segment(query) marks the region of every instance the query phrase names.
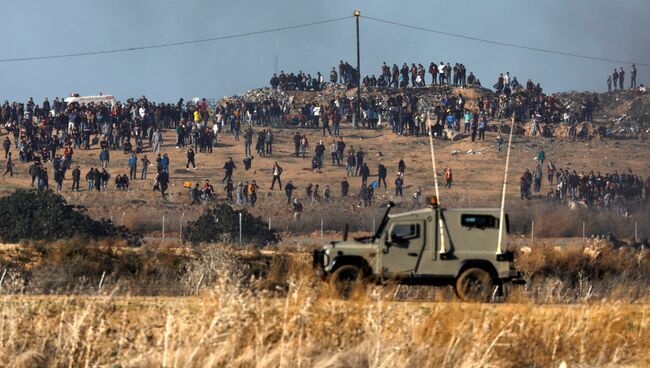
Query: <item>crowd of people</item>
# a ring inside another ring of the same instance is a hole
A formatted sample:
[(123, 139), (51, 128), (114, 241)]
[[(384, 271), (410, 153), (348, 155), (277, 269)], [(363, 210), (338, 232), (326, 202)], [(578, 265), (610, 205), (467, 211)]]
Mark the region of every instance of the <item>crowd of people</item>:
[[(612, 92), (612, 90), (625, 90), (625, 72), (622, 66), (617, 70), (615, 67), (612, 74), (608, 75), (607, 80), (607, 86), (608, 92)], [(632, 89), (637, 89), (637, 83), (636, 79), (637, 77), (637, 72), (636, 65), (632, 64), (629, 74), (630, 81), (629, 88)]]
[(520, 177), (520, 191), (521, 199), (531, 199), (535, 193), (541, 193), (543, 182), (547, 182), (550, 188), (544, 197), (549, 200), (554, 200), (566, 202), (579, 202), (586, 206), (595, 206), (615, 210), (622, 214), (626, 213), (628, 208), (639, 203), (650, 203), (650, 176), (645, 179), (641, 176), (634, 174), (631, 169), (619, 172), (601, 174), (592, 170), (587, 173), (583, 171), (578, 172), (570, 168), (559, 168), (551, 161), (547, 159), (543, 149), (537, 153), (537, 164), (532, 173), (528, 168)]

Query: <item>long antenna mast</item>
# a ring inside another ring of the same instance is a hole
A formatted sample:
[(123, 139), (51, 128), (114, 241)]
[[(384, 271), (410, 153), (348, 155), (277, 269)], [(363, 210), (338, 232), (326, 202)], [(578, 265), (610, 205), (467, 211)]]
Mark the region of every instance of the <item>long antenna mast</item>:
[(505, 219), (504, 211), (505, 203), (506, 191), (508, 174), (510, 153), (511, 151), (511, 145), (514, 128), (515, 116), (514, 118), (514, 114), (511, 119), (511, 123), (508, 143), (506, 159), (502, 194), (500, 211), (499, 230), (497, 248), (497, 254), (503, 254), (503, 249), (502, 245), (503, 243), (503, 235)]
[[(439, 189), (438, 185), (436, 165), (434, 148), (433, 143), (433, 137), (432, 126), (429, 112), (427, 112), (427, 124), (429, 128), (430, 147), (432, 162), (432, 166), (434, 179), (434, 183), (436, 199), (438, 204), (440, 203)], [(444, 228), (441, 214), (438, 219), (440, 238), (440, 249), (439, 253), (443, 254), (447, 253), (445, 239)]]

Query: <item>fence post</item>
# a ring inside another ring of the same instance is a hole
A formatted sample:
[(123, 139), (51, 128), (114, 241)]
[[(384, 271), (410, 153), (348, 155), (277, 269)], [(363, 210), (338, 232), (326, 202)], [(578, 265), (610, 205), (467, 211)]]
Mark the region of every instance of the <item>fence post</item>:
[(582, 224), (582, 234), (583, 242), (587, 241), (586, 240), (585, 233), (585, 221), (583, 221)]
[(637, 243), (639, 242), (638, 235), (638, 222), (635, 221), (634, 230), (634, 237), (635, 243)]
[(125, 216), (125, 212), (124, 210), (122, 217), (121, 215), (120, 226), (123, 226), (123, 220)]
[(1, 277), (0, 278), (0, 289), (2, 286), (2, 284), (6, 275), (8, 269), (6, 267), (3, 272)]
[(272, 227), (271, 222), (271, 217), (269, 217), (268, 222), (268, 230), (270, 231)]
[(185, 212), (183, 212), (180, 218), (179, 229), (179, 237), (182, 241), (183, 222), (183, 220), (185, 213)]
[(534, 220), (532, 220), (531, 225), (531, 244), (534, 244), (534, 227), (535, 223)]
[(165, 217), (163, 214), (162, 219), (162, 239), (166, 238), (165, 237)]
[(322, 217), (321, 219), (321, 232), (320, 230), (321, 239), (323, 238), (324, 226), (324, 221)]
[(242, 214), (240, 211), (239, 216), (239, 244), (242, 245)]
[(375, 233), (375, 229), (376, 221), (374, 217), (372, 220), (372, 233), (373, 235)]

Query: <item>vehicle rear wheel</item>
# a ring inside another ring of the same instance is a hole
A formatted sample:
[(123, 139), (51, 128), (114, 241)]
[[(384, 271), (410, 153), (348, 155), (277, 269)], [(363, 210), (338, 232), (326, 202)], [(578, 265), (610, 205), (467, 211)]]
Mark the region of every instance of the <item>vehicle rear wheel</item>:
[(360, 283), (362, 276), (362, 271), (358, 267), (351, 265), (345, 265), (338, 268), (330, 277), (330, 284), (339, 297), (343, 299), (349, 299), (355, 289)]
[(455, 288), (458, 296), (461, 300), (469, 302), (490, 302), (494, 283), (489, 273), (483, 269), (479, 268), (469, 268), (462, 273), (457, 279)]

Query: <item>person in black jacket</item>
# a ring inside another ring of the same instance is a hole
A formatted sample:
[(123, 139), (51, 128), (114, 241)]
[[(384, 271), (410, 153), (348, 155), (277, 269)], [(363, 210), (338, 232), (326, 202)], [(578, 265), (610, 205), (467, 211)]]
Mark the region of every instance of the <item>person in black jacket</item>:
[(78, 166), (76, 166), (76, 168), (72, 170), (72, 191), (79, 191), (80, 176), (81, 174), (80, 167)]
[(273, 174), (272, 180), (272, 184), (270, 188), (272, 190), (273, 190), (276, 182), (277, 181), (279, 185), (279, 189), (282, 190), (281, 175), (283, 170), (282, 169), (279, 165), (277, 161), (276, 161), (272, 169), (272, 176)]
[(360, 168), (359, 173), (362, 178), (362, 183), (364, 186), (367, 185), (367, 181), (369, 174), (370, 176), (370, 172), (369, 168), (366, 163), (363, 163), (363, 166)]
[(291, 204), (293, 190), (297, 189), (297, 187), (293, 185), (292, 181), (289, 181), (285, 186), (284, 190), (287, 197), (287, 205)]
[(349, 190), (349, 183), (346, 178), (343, 178), (342, 182), (341, 183), (341, 196), (343, 197), (347, 197)]
[(384, 186), (386, 188), (387, 188), (386, 179), (387, 174), (387, 170), (385, 166), (383, 164), (379, 163), (378, 166), (378, 185), (380, 186), (383, 180)]
[(187, 156), (186, 169), (188, 169), (190, 164), (192, 165), (193, 169), (196, 169), (195, 160), (195, 153), (192, 147), (190, 147), (187, 152)]

